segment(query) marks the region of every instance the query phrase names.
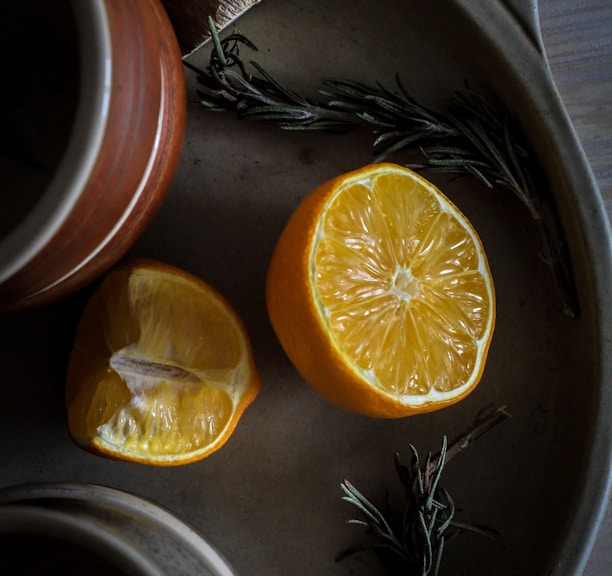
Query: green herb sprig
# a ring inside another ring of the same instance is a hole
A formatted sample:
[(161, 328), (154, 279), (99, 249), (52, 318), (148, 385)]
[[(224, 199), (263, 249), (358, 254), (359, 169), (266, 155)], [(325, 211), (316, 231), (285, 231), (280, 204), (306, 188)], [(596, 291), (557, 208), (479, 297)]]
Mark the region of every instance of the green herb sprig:
[(325, 131), (332, 133), (346, 133), (366, 124), (374, 130), (373, 152), (377, 162), (397, 152), (408, 152), (419, 155), (420, 161), (405, 164), (412, 169), (472, 175), (490, 188), (497, 185), (512, 191), (527, 209), (534, 222), (541, 246), (540, 255), (554, 275), (563, 313), (569, 316), (577, 315), (579, 308), (564, 243), (558, 231), (557, 221), (534, 182), (534, 163), (526, 145), (513, 125), (507, 112), (496, 109), (477, 93), (467, 89), (456, 93), (450, 100), (444, 113), (439, 113), (420, 104), (409, 94), (397, 75), (395, 92), (379, 84), (371, 86), (349, 80), (329, 78), (321, 80), (320, 101), (304, 97), (279, 82), (254, 60), (249, 62), (256, 74), (252, 74), (240, 54), (242, 46), (257, 52), (257, 47), (242, 34), (232, 33), (221, 39), (211, 17), (209, 23), (213, 45), (207, 70), (202, 70), (187, 61), (184, 65), (197, 74), (199, 102), (210, 111), (233, 111), (239, 119), (247, 119), (273, 124), (284, 130)]
[(457, 520), (455, 516), (456, 508), (453, 500), (440, 481), (445, 464), (479, 437), (510, 416), (502, 406), (477, 419), (469, 429), (449, 444), (444, 436), (441, 449), (436, 455), (429, 454), (424, 463), (420, 462), (416, 448), (410, 444), (411, 460), (408, 466), (402, 464), (399, 455), (395, 453), (395, 467), (404, 490), (404, 507), (398, 520), (385, 515), (348, 480), (344, 480), (341, 485), (344, 494), (343, 499), (356, 507), (362, 518), (347, 520), (352, 523), (366, 527), (366, 541), (361, 545), (348, 549), (339, 556), (338, 561), (360, 552), (375, 551), (384, 564), (390, 576), (438, 576), (445, 546), (450, 540), (467, 531), (497, 539), (498, 533), (494, 530), (484, 526), (469, 524)]

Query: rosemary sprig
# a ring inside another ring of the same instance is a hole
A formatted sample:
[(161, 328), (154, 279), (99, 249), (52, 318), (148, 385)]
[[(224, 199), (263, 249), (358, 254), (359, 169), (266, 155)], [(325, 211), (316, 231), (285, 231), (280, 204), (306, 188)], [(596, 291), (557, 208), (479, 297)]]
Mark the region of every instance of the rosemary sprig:
[(511, 190), (527, 209), (534, 222), (541, 246), (540, 256), (553, 272), (564, 314), (571, 316), (578, 314), (578, 305), (564, 244), (560, 238), (556, 218), (544, 201), (533, 180), (534, 166), (530, 153), (512, 124), (508, 113), (496, 109), (478, 94), (467, 89), (459, 92), (449, 101), (445, 113), (440, 113), (418, 104), (396, 76), (396, 91), (391, 91), (380, 84), (372, 86), (344, 79), (323, 78), (319, 101), (302, 96), (280, 83), (256, 62), (249, 61), (256, 74), (250, 72), (240, 53), (242, 46), (257, 52), (257, 47), (242, 34), (232, 33), (221, 40), (213, 20), (209, 18), (213, 47), (207, 69), (202, 70), (185, 61), (186, 66), (196, 73), (198, 85), (197, 95), (202, 105), (213, 111), (233, 111), (239, 119), (248, 119), (273, 124), (285, 130), (321, 130), (333, 133), (344, 133), (363, 125), (372, 126), (375, 136), (373, 147), (376, 162), (398, 152), (418, 153), (422, 162), (406, 163), (413, 169), (472, 175), (490, 188), (497, 185)]
[(349, 549), (339, 556), (340, 560), (357, 553), (369, 550), (375, 551), (384, 563), (390, 576), (438, 576), (445, 546), (449, 541), (467, 530), (488, 537), (496, 538), (499, 534), (490, 528), (461, 522), (455, 518), (455, 505), (449, 493), (440, 483), (443, 468), (448, 461), (477, 439), (509, 416), (504, 407), (500, 407), (475, 420), (472, 426), (449, 444), (444, 435), (441, 450), (435, 455), (429, 454), (422, 465), (415, 447), (410, 445), (411, 457), (410, 466), (402, 465), (398, 454), (395, 454), (395, 468), (404, 489), (404, 508), (398, 521), (388, 518), (347, 479), (340, 484), (344, 494), (343, 499), (356, 507), (362, 516), (358, 519), (350, 519), (347, 523), (365, 526), (368, 538), (364, 544)]

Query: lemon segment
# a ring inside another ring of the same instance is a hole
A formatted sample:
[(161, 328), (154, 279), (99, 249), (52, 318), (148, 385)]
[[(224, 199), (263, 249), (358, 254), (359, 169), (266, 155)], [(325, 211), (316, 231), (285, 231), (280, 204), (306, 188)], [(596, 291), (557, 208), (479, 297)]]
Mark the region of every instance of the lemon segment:
[(157, 262), (137, 261), (111, 272), (92, 297), (83, 314), (71, 356), (67, 380), (68, 428), (77, 443), (96, 452), (122, 459), (157, 464), (183, 463), (199, 459), (211, 453), (225, 443), (245, 408), (256, 397), (260, 386), (247, 335), (235, 313), (221, 296), (209, 286), (179, 270)]

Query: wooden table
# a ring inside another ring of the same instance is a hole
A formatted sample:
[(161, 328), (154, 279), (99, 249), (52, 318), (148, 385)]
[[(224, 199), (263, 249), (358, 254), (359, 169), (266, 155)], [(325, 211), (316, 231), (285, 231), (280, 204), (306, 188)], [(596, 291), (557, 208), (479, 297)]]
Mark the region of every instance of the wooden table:
[[(550, 65), (560, 93), (582, 143), (598, 183), (608, 215), (612, 222), (612, 2), (608, 0), (539, 0), (539, 12), (543, 39)], [(610, 504), (583, 576), (601, 576), (612, 574), (612, 502)]]

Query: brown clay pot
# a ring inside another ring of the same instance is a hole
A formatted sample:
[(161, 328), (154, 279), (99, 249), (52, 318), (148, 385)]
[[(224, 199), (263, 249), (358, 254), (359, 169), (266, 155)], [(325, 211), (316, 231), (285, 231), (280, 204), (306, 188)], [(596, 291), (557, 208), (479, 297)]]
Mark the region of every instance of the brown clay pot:
[[(13, 19), (13, 37), (5, 34), (4, 54), (12, 41), (22, 52), (32, 51), (31, 58), (20, 58), (20, 67), (15, 66), (12, 87), (0, 105), (6, 112), (0, 122), (7, 125), (0, 150), (0, 166), (6, 174), (0, 217), (0, 312), (12, 312), (46, 304), (71, 294), (97, 278), (129, 250), (161, 204), (177, 166), (184, 135), (186, 111), (184, 75), (180, 52), (174, 32), (159, 0), (73, 0), (67, 3), (51, 3), (41, 0), (24, 8), (5, 8), (4, 22)], [(34, 22), (33, 13), (39, 17), (39, 27)], [(23, 63), (35, 62), (30, 70)]]

